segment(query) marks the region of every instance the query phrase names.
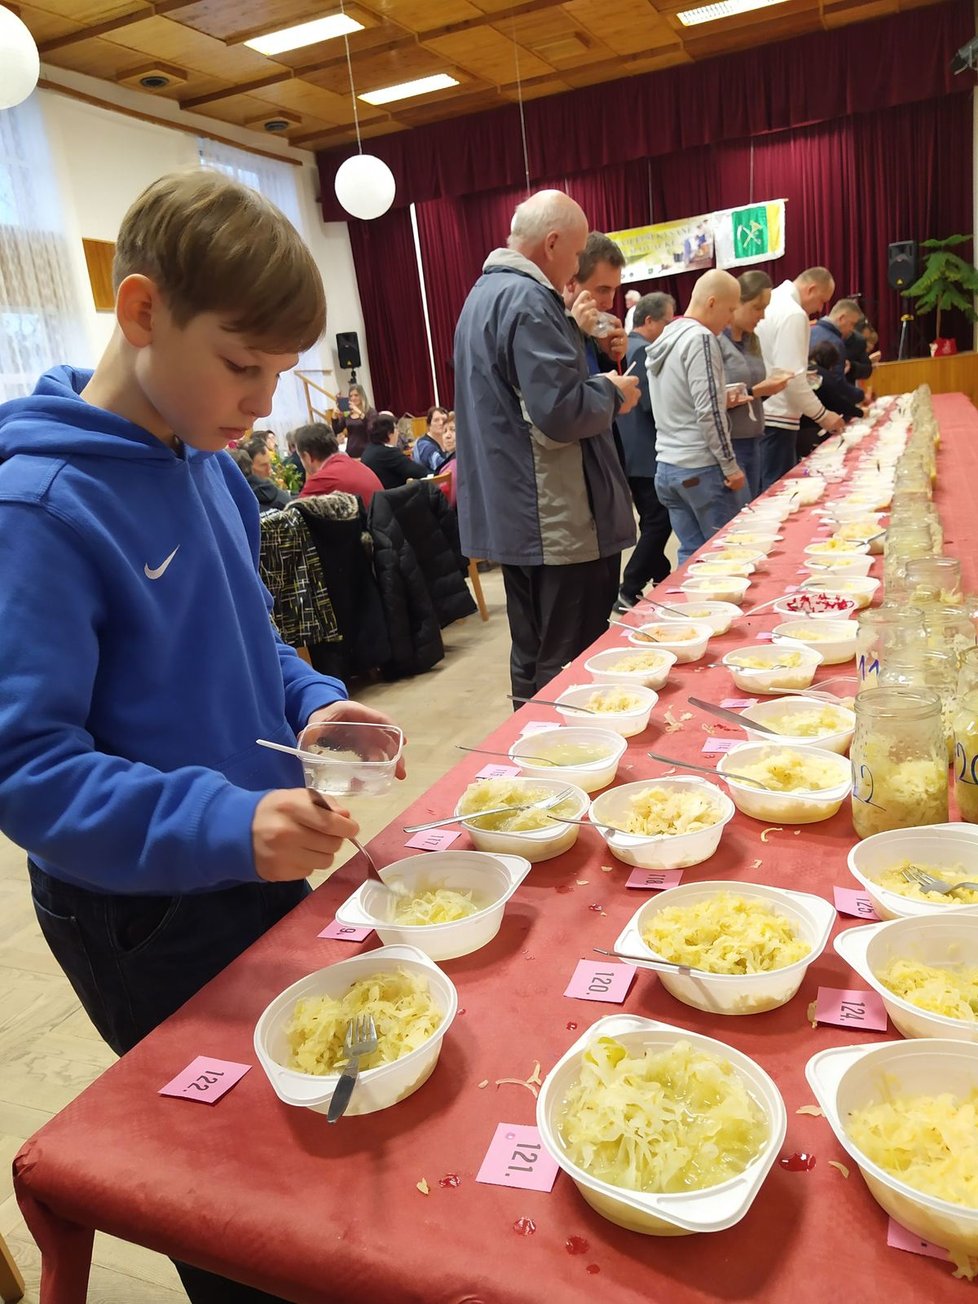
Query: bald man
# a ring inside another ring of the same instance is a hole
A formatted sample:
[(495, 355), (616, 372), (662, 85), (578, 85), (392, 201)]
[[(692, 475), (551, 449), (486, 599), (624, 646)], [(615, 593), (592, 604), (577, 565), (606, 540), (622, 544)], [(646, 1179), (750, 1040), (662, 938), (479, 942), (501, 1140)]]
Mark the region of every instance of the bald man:
[(668, 511), (672, 528), (679, 540), (679, 562), (683, 563), (736, 514), (746, 500), (744, 475), (736, 460), (726, 410), (722, 354), (717, 337), (729, 325), (740, 298), (739, 282), (727, 272), (718, 269), (707, 272), (697, 281), (685, 315), (672, 321), (646, 352), (651, 404), (656, 417), (657, 467), (654, 486), (659, 500)]
[(566, 314), (561, 291), (577, 273), (588, 235), (588, 220), (579, 206), (562, 191), (539, 191), (516, 208), (507, 248), (492, 251), (459, 316), (455, 338), (457, 488), (461, 544), (465, 556), (496, 561), (502, 566), (512, 644), (510, 664), (513, 694), (531, 698), (603, 632), (617, 593), (621, 551), (636, 540), (630, 495), (611, 432), (614, 418), (638, 402), (638, 380), (611, 371), (590, 376), (580, 332)]

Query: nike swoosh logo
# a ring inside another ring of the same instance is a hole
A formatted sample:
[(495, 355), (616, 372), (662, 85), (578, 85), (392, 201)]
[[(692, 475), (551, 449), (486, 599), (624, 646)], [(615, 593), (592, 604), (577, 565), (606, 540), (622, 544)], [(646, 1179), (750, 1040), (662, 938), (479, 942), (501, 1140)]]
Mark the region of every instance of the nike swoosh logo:
[(158, 580), (166, 571), (179, 549), (179, 544), (157, 568), (151, 568), (148, 564), (144, 564), (144, 573), (149, 580)]

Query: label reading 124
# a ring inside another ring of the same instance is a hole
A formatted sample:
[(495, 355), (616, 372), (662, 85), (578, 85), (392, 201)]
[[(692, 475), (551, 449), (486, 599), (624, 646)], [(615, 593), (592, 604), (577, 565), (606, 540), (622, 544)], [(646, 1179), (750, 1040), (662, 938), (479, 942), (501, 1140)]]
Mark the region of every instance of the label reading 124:
[(559, 1166), (543, 1148), (538, 1129), (530, 1125), (499, 1123), (476, 1178), (478, 1182), (546, 1192), (552, 1190)]
[(887, 1016), (882, 1000), (878, 994), (872, 991), (830, 989), (821, 986), (818, 991), (815, 1017), (819, 1023), (826, 1023), (863, 1030), (885, 1031), (887, 1027)]

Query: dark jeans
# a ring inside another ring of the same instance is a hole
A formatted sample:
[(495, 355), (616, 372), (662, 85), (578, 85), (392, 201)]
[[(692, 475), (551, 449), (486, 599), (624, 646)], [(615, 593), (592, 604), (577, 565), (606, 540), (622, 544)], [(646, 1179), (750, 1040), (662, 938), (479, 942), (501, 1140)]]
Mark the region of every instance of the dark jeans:
[[(28, 861), (33, 901), (42, 934), (99, 1033), (117, 1054), (122, 1055), (153, 1030), (293, 908), (310, 891), (306, 881), (242, 885), (218, 891), (177, 896), (101, 894), (60, 881)], [(180, 1263), (176, 1267), (193, 1304), (277, 1304), (277, 1298)]]
[(762, 436), (742, 439), (734, 438), (732, 442), (736, 459), (744, 473), (747, 483), (747, 500), (751, 501), (761, 493), (762, 469), (762, 457), (761, 452)]
[(761, 439), (761, 490), (766, 490), (785, 475), (796, 465), (798, 460), (796, 432), (772, 427), (767, 427)]
[(629, 477), (628, 481), (639, 518), (639, 538), (622, 576), (620, 588), (624, 596), (637, 600), (649, 582), (660, 583), (671, 573), (671, 566), (663, 551), (672, 531), (668, 512), (659, 501), (655, 491), (654, 477)]
[(510, 663), (512, 691), (515, 696), (532, 697), (606, 630), (609, 615), (618, 592), (620, 568), (620, 552), (612, 556), (589, 562), (565, 565), (516, 566), (506, 565), (502, 567), (512, 645)]

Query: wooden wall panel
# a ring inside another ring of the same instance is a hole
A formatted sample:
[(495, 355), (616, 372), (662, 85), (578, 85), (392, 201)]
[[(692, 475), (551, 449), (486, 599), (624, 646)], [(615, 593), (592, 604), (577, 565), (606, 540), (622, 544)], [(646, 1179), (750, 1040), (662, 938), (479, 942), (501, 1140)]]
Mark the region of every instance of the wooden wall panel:
[(115, 243), (84, 238), (82, 242), (95, 307), (99, 311), (110, 311), (114, 309), (115, 298), (112, 280), (112, 265), (115, 248)]
[(915, 359), (882, 363), (875, 368), (871, 384), (878, 395), (900, 394), (911, 391), (921, 384), (928, 383), (934, 393), (963, 392), (978, 408), (978, 352), (964, 352), (944, 357)]

